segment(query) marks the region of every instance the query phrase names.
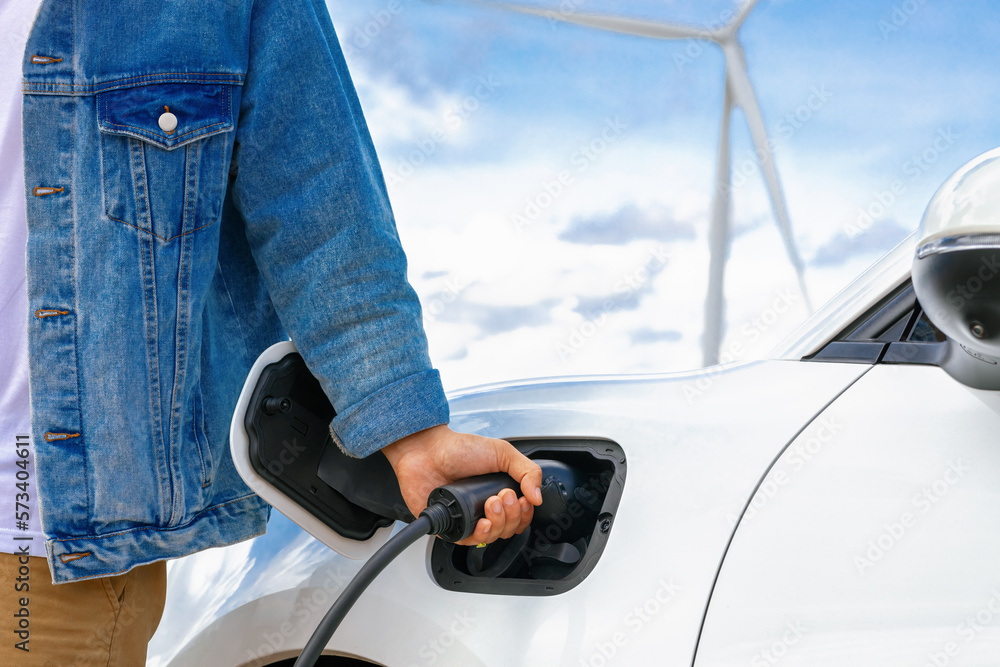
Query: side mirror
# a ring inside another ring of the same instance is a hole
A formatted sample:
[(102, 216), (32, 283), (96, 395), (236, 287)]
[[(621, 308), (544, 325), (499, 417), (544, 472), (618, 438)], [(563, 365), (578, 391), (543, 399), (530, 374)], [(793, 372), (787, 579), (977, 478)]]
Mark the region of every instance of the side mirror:
[(930, 320), (949, 340), (949, 349), (941, 366), (956, 379), (972, 388), (1000, 390), (1000, 147), (979, 156), (961, 168), (944, 183), (931, 200), (921, 223), (912, 271), (913, 283), (917, 298)]

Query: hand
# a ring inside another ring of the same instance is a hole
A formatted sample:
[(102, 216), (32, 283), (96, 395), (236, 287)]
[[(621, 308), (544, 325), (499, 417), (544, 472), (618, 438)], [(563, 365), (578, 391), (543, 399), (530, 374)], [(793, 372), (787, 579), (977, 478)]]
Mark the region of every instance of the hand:
[(506, 441), (471, 434), (457, 433), (444, 424), (415, 433), (381, 449), (392, 466), (397, 476), (404, 501), (415, 517), (425, 508), (429, 493), (437, 487), (472, 476), (496, 472), (506, 472), (520, 484), (523, 495), (519, 500), (514, 491), (507, 489), (487, 500), (485, 507), (485, 518), (480, 519), (472, 535), (456, 544), (472, 546), (521, 533), (531, 522), (534, 507), (541, 504), (542, 469)]

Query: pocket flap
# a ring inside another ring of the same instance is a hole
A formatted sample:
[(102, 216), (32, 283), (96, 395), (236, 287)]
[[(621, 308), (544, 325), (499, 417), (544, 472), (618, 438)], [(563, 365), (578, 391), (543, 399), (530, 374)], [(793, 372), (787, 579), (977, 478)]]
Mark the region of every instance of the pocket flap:
[(100, 130), (106, 133), (131, 136), (153, 143), (167, 150), (179, 147), (198, 139), (233, 129), (232, 86), (223, 84), (184, 84), (170, 83), (147, 85), (115, 90), (98, 94), (97, 99)]

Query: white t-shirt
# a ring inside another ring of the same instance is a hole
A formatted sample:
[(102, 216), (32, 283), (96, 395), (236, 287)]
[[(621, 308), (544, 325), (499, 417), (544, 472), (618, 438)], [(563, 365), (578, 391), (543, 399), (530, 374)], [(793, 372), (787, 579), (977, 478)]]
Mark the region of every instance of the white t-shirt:
[(34, 469), (34, 445), (30, 438), (27, 335), (27, 301), (25, 259), (27, 234), (21, 112), (22, 105), (21, 72), (27, 37), (42, 0), (0, 0), (0, 85), (0, 552), (45, 556), (44, 541), (38, 514), (37, 487)]

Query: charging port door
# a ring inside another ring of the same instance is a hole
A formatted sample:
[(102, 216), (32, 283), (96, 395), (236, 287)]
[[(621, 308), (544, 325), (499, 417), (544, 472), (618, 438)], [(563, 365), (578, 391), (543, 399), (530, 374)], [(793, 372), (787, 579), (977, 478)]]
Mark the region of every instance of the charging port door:
[(626, 462), (622, 448), (614, 442), (596, 439), (555, 439), (521, 440), (511, 439), (512, 443), (543, 468), (542, 505), (536, 509), (531, 526), (523, 533), (508, 540), (499, 540), (483, 548), (461, 546), (436, 540), (431, 551), (431, 571), (437, 583), (447, 590), (476, 593), (541, 596), (554, 595), (570, 590), (586, 578), (596, 565), (609, 539), (625, 482)]

